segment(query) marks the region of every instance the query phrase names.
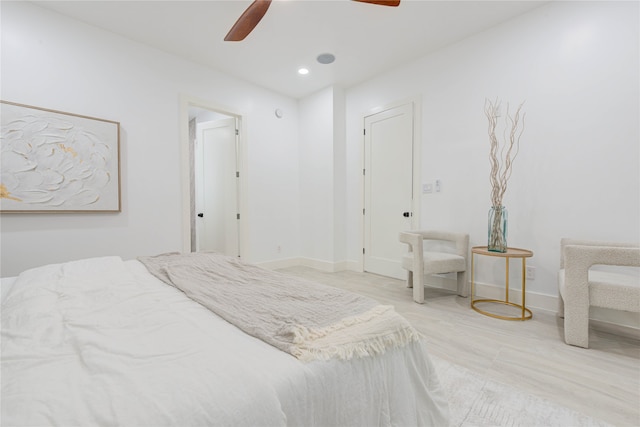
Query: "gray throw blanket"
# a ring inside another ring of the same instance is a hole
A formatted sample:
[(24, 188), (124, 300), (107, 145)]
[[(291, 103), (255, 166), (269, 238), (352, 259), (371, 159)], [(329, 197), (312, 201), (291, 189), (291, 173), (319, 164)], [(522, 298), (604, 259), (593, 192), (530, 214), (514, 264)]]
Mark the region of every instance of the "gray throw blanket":
[(204, 306), (246, 333), (262, 340), (302, 360), (309, 360), (334, 358), (347, 359), (383, 353), (387, 348), (403, 346), (420, 338), (418, 332), (390, 306), (384, 306), (371, 299), (343, 290), (304, 280), (246, 263), (236, 258), (213, 253), (194, 253), (184, 254), (170, 253), (155, 256), (138, 258), (154, 276), (184, 292), (187, 296)]

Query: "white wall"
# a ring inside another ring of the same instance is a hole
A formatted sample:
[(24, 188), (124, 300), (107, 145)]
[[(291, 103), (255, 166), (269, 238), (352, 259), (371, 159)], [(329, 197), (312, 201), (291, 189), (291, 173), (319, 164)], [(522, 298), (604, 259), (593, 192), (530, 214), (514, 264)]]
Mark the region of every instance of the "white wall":
[(329, 271), (336, 271), (346, 268), (346, 175), (345, 107), (344, 90), (338, 87), (330, 87), (299, 100), (300, 158), (301, 242), (301, 262), (311, 266)]
[(333, 246), (334, 242), (333, 229), (333, 162), (333, 88), (327, 88), (307, 97), (299, 101), (300, 155), (300, 189), (301, 211), (301, 231), (304, 235), (301, 240), (301, 257), (328, 262), (333, 262)]
[[(372, 109), (416, 96), (422, 96), (422, 179), (425, 184), (439, 178), (443, 184), (442, 192), (422, 195), (421, 227), (470, 232), (471, 245), (486, 245), (487, 213), (490, 207), (490, 198), (487, 123), (483, 110), (485, 98), (499, 98), (513, 107), (525, 100), (526, 128), (504, 202), (509, 211), (509, 245), (532, 249), (535, 255), (528, 263), (536, 267), (536, 278), (527, 285), (528, 291), (553, 296), (557, 294), (556, 274), (559, 267), (559, 246), (561, 237), (633, 242), (640, 241), (639, 23), (638, 2), (554, 2), (353, 88), (347, 90), (349, 258), (356, 261), (361, 255), (361, 187), (360, 173), (362, 116)], [(489, 283), (503, 283), (503, 264), (482, 261), (477, 279)], [(519, 268), (514, 267), (513, 275), (519, 275)]]
[[(122, 214), (2, 214), (1, 219), (1, 276), (10, 276), (32, 266), (92, 256), (119, 255), (126, 258), (182, 249), (182, 241), (179, 101), (182, 95), (199, 98), (244, 116), (248, 164), (249, 260), (260, 261), (295, 256), (299, 253), (299, 205), (296, 101), (95, 28), (24, 2), (2, 2), (1, 99), (10, 101), (117, 121), (121, 126)], [(273, 113), (276, 107), (287, 113), (281, 121)], [(282, 247), (282, 252), (277, 254), (275, 242)], [(272, 161), (278, 162), (278, 168), (272, 168)]]
[[(334, 260), (336, 264), (336, 268), (349, 268), (347, 261), (347, 238), (348, 228), (347, 205), (347, 188), (346, 127), (346, 106), (345, 91), (340, 87), (333, 87), (333, 156), (334, 160), (333, 171), (333, 194), (334, 210), (333, 214), (334, 228)], [(356, 269), (352, 265), (351, 269)]]

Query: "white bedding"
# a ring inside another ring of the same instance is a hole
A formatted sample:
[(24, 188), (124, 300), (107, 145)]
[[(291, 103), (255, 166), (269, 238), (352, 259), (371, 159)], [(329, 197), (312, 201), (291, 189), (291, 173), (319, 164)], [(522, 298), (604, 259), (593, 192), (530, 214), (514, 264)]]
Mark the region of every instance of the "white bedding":
[(446, 400), (421, 342), (390, 350), (380, 356), (355, 359), (303, 362), (241, 331), (186, 297), (183, 293), (151, 276), (139, 262), (106, 257), (48, 266), (28, 271), (18, 277), (2, 300), (2, 331), (1, 420), (3, 426), (38, 425), (201, 426), (327, 426), (446, 425), (448, 416)]

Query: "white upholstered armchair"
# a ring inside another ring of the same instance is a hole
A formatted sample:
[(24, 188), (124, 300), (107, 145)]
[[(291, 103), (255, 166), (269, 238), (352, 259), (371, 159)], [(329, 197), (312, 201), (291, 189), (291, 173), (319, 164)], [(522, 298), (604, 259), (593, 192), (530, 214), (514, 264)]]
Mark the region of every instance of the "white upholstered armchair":
[(594, 306), (640, 313), (640, 276), (630, 272), (593, 269), (595, 265), (640, 267), (640, 247), (634, 245), (577, 240), (563, 238), (561, 242), (561, 269), (558, 276), (559, 294), (558, 316), (564, 317), (564, 339), (567, 344), (588, 348), (589, 344), (589, 307)]
[(413, 298), (416, 303), (424, 303), (424, 276), (430, 274), (457, 273), (457, 291), (459, 295), (464, 297), (468, 296), (468, 285), (466, 276), (469, 247), (469, 234), (429, 230), (421, 231), (413, 231), (401, 232), (399, 236), (400, 241), (409, 245), (409, 252), (402, 259), (402, 267), (408, 271), (407, 282), (409, 288), (413, 287)]

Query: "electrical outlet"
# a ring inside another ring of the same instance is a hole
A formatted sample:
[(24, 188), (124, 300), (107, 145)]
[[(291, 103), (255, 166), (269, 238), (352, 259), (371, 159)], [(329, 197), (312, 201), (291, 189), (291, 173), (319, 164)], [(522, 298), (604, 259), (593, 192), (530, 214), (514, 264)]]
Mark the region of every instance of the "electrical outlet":
[(526, 279), (529, 280), (534, 280), (535, 278), (535, 267), (531, 266), (527, 266), (526, 269)]

